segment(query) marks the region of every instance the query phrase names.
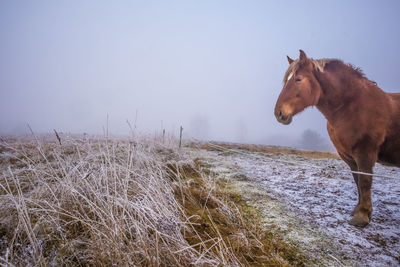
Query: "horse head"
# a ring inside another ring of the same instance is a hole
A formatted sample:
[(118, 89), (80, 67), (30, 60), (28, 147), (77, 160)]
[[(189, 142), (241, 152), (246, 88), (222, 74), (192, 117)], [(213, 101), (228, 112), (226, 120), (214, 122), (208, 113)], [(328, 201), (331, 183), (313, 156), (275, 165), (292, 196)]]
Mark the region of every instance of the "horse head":
[(301, 49), (299, 59), (294, 60), (287, 56), (290, 65), (284, 77), (283, 84), (283, 88), (280, 94), (275, 107), (275, 115), (278, 121), (283, 124), (290, 124), (293, 116), (304, 110), (307, 107), (316, 105), (318, 103), (322, 90), (320, 85), (315, 76), (314, 71), (318, 71), (312, 59), (307, 58), (306, 54)]

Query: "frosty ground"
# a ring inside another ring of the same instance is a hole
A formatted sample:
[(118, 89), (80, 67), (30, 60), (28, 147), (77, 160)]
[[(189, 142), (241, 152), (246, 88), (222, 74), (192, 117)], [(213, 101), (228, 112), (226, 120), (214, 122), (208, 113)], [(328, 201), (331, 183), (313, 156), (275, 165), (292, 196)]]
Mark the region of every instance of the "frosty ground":
[(265, 219), (265, 225), (283, 236), (289, 242), (295, 244), (305, 251), (308, 255), (324, 265), (339, 266), (399, 266), (400, 259), (400, 168), (388, 167), (377, 164), (374, 169), (374, 173), (392, 177), (388, 178), (375, 177), (373, 185), (373, 213), (372, 222), (363, 229), (356, 228), (348, 224), (353, 209), (357, 201), (357, 191), (351, 174), (345, 164), (339, 159), (326, 158), (316, 159), (295, 155), (280, 153), (262, 153), (237, 150), (212, 151), (203, 149), (193, 152), (193, 156), (210, 165), (213, 172), (220, 176), (235, 180), (238, 188), (250, 204), (259, 208)]

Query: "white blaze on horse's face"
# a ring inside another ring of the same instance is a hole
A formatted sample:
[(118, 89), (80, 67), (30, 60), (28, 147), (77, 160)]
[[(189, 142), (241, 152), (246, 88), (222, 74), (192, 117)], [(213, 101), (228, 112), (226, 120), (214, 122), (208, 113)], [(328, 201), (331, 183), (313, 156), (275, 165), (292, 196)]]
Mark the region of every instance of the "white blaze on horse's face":
[(293, 74), (293, 73), (294, 72), (290, 73), (286, 81), (287, 82), (292, 78)]

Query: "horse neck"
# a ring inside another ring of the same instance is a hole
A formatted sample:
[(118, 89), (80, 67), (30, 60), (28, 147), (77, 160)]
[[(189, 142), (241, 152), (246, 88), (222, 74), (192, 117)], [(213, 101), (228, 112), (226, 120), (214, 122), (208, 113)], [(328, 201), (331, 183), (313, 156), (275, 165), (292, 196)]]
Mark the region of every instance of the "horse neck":
[(316, 106), (331, 124), (337, 119), (337, 115), (339, 111), (349, 108), (349, 104), (359, 99), (359, 95), (361, 91), (359, 88), (356, 88), (358, 83), (354, 81), (355, 78), (348, 74), (342, 73), (338, 73), (320, 72), (316, 73), (316, 77), (321, 87), (322, 92), (318, 102)]

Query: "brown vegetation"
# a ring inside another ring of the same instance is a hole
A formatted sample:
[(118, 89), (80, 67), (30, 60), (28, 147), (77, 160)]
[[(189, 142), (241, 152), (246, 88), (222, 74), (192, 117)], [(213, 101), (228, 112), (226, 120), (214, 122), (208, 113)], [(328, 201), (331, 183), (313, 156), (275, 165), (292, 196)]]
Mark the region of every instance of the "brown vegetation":
[(221, 148), (225, 149), (244, 150), (252, 152), (266, 153), (272, 155), (289, 154), (301, 156), (311, 158), (334, 158), (336, 159), (340, 157), (336, 153), (315, 151), (299, 150), (291, 148), (282, 147), (276, 146), (256, 145), (252, 144), (242, 144), (230, 143), (213, 142), (209, 143), (205, 143), (200, 145), (201, 149), (214, 150), (221, 150)]
[(245, 266), (254, 265), (303, 265), (305, 261), (298, 250), (286, 244), (276, 235), (263, 227), (255, 208), (248, 206), (227, 180), (216, 179), (199, 161), (193, 162), (184, 152), (176, 150), (177, 145), (174, 140), (168, 140), (167, 144), (147, 139), (124, 140), (69, 138), (61, 135), (62, 143), (53, 138), (46, 137), (32, 138), (5, 138), (0, 146), (0, 265), (92, 265), (99, 266), (122, 265), (204, 266), (217, 265)]

